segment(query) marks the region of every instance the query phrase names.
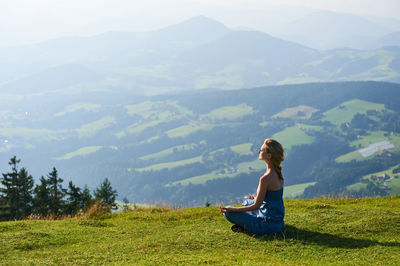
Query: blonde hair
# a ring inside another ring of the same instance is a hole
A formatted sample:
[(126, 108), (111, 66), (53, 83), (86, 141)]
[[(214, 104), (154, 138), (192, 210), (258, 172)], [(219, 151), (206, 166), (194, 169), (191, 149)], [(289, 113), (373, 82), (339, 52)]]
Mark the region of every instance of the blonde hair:
[(282, 171), (281, 162), (284, 161), (284, 150), (282, 145), (277, 141), (273, 139), (267, 139), (263, 142), (267, 148), (267, 153), (271, 153), (271, 161), (275, 171), (276, 171), (280, 179), (284, 180), (282, 173)]

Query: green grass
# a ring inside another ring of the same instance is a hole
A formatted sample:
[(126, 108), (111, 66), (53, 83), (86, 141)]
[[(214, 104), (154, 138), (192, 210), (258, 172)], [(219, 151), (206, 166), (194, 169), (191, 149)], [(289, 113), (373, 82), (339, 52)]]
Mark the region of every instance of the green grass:
[(202, 156), (198, 156), (196, 157), (183, 160), (170, 162), (164, 163), (154, 164), (150, 166), (142, 168), (137, 168), (134, 170), (140, 171), (138, 172), (147, 171), (156, 171), (161, 170), (165, 168), (169, 169), (173, 168), (190, 164), (198, 162), (202, 162)]
[[(393, 169), (400, 167), (400, 163), (383, 171), (376, 172), (368, 174), (362, 177), (361, 179), (367, 179), (371, 180), (371, 176), (373, 175), (377, 176), (381, 175), (385, 173), (392, 177), (394, 177), (393, 178), (386, 182), (388, 190), (388, 194), (391, 195), (399, 195), (400, 193), (400, 175), (399, 173), (395, 174), (393, 173)], [(359, 182), (355, 183), (348, 186), (345, 188), (351, 191), (358, 191), (366, 188), (366, 184), (364, 183)]]
[(304, 105), (300, 105), (298, 106), (284, 109), (284, 110), (272, 116), (272, 118), (282, 118), (301, 119), (307, 119), (311, 118), (312, 114), (318, 110), (313, 107)]
[(102, 107), (101, 106), (100, 104), (86, 103), (75, 103), (77, 104), (68, 105), (68, 106), (64, 108), (64, 110), (53, 115), (56, 116), (56, 117), (65, 115), (65, 114), (74, 112), (82, 109), (88, 112), (88, 111), (95, 112), (100, 111), (98, 110)]
[(156, 153), (154, 153), (140, 157), (138, 158), (142, 160), (146, 160), (159, 159), (168, 156), (174, 153), (174, 151), (179, 152), (191, 150), (195, 148), (196, 146), (195, 142), (190, 144), (178, 145), (161, 151)]
[(98, 120), (87, 124), (80, 127), (81, 128), (76, 129), (76, 131), (79, 137), (90, 137), (94, 135), (103, 129), (110, 127), (111, 125), (116, 123), (116, 118), (112, 116), (106, 116)]
[(343, 123), (350, 122), (356, 113), (365, 114), (369, 110), (385, 110), (384, 104), (379, 104), (356, 99), (353, 100), (347, 101), (343, 103), (338, 106), (323, 113), (324, 117), (323, 121), (328, 121), (335, 125), (339, 125)]
[(214, 127), (214, 125), (203, 123), (189, 123), (191, 124), (181, 126), (167, 131), (165, 132), (168, 136), (170, 138), (181, 137), (185, 137), (195, 132), (200, 130), (209, 131), (213, 129)]
[(243, 155), (249, 155), (253, 154), (253, 150), (252, 152), (251, 148), (253, 144), (251, 143), (244, 143), (242, 144), (234, 145), (230, 147), (232, 151), (238, 154)]
[(202, 117), (206, 117), (212, 120), (223, 120), (221, 119), (234, 120), (243, 117), (250, 114), (254, 113), (253, 107), (243, 103), (238, 105), (232, 106), (226, 106), (212, 110), (212, 111)]
[(55, 158), (57, 160), (67, 160), (77, 156), (83, 156), (88, 155), (94, 153), (103, 148), (103, 146), (86, 146), (88, 147), (83, 147), (75, 151), (68, 153), (67, 153), (62, 156)]
[[(205, 184), (207, 181), (216, 179), (225, 178), (232, 178), (244, 173), (248, 174), (255, 171), (260, 171), (265, 169), (265, 163), (257, 159), (252, 161), (239, 163), (238, 165), (231, 167), (223, 169), (219, 169), (206, 174), (190, 177), (182, 180), (176, 181), (167, 185), (168, 186), (180, 184), (184, 186), (190, 184)], [(232, 169), (234, 170), (232, 173)]]
[(325, 199), (303, 200), (297, 199), (285, 200), (286, 214), (285, 218), (286, 228), (285, 232), (276, 236), (257, 236), (235, 233), (230, 230), (231, 224), (225, 220), (217, 207), (201, 207), (185, 209), (154, 208), (142, 209), (116, 214), (99, 216), (90, 219), (76, 218), (54, 221), (41, 220), (37, 221), (16, 221), (0, 223), (0, 265), (61, 265), (105, 264), (118, 265), (189, 265), (206, 264), (229, 265), (398, 265), (400, 261), (400, 196), (391, 197), (356, 199)]
[(309, 186), (313, 185), (317, 182), (310, 182), (308, 183), (298, 184), (284, 187), (284, 193), (283, 197), (286, 198), (294, 198), (303, 194), (304, 190)]
[(370, 159), (377, 155), (379, 153), (375, 153), (367, 157), (363, 157), (358, 150), (367, 147), (371, 144), (387, 140), (392, 143), (395, 147), (388, 150), (393, 151), (400, 151), (400, 134), (395, 134), (387, 136), (383, 135), (386, 133), (383, 131), (368, 131), (368, 135), (362, 136), (358, 139), (350, 143), (350, 146), (355, 147), (357, 150), (348, 153), (340, 156), (335, 159), (336, 162), (349, 162), (353, 160), (360, 161)]
[(273, 135), (272, 138), (273, 138), (279, 141), (283, 146), (286, 151), (291, 150), (289, 149), (293, 146), (305, 144), (310, 144), (314, 142), (315, 138), (312, 136), (307, 135), (301, 128), (301, 126), (295, 126), (289, 127)]
[(125, 106), (126, 110), (129, 115), (137, 115), (141, 116), (146, 119), (148, 118), (166, 120), (176, 119), (178, 115), (188, 116), (193, 115), (193, 112), (185, 107), (178, 105), (177, 102), (171, 101), (160, 102), (150, 101), (146, 101), (133, 105), (129, 105)]
[(19, 127), (13, 128), (8, 128), (4, 127), (6, 128), (0, 128), (0, 136), (2, 136), (5, 138), (13, 138), (17, 137), (19, 138), (23, 138), (27, 140), (35, 140), (36, 142), (52, 140), (61, 140), (65, 138), (66, 137), (62, 136), (68, 132), (65, 130), (57, 131), (45, 129), (35, 129)]

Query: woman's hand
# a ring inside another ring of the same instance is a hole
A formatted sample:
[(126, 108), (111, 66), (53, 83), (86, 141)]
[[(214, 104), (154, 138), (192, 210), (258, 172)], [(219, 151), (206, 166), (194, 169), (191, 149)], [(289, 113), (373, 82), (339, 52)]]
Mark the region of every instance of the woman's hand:
[(254, 200), (255, 199), (254, 195), (250, 195), (249, 194), (248, 199)]
[(220, 206), (220, 212), (223, 213), (231, 212), (232, 210), (232, 208), (228, 207), (224, 207)]

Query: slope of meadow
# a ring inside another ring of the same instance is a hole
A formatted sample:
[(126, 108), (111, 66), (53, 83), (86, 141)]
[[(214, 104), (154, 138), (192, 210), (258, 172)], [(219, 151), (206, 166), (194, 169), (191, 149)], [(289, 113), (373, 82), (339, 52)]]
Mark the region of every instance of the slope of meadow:
[(155, 208), (139, 209), (117, 214), (95, 215), (88, 219), (75, 218), (53, 221), (39, 220), (4, 222), (0, 223), (0, 264), (155, 264), (192, 264), (207, 263), (231, 265), (246, 264), (264, 265), (269, 264), (350, 264), (354, 265), (367, 264), (400, 265), (400, 196), (354, 199), (325, 199), (304, 200), (296, 199), (286, 200), (286, 229), (284, 233), (268, 236), (255, 236), (231, 232), (229, 223), (222, 217), (217, 207), (200, 207), (187, 209)]

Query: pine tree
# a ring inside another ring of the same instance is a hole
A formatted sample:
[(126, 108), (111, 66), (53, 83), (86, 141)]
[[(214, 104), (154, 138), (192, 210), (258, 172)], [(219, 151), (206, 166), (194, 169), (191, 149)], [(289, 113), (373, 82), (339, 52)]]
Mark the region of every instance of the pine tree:
[(2, 174), (3, 178), (0, 181), (1, 186), (0, 187), (0, 215), (2, 219), (9, 220), (17, 218), (17, 201), (18, 197), (17, 186), (16, 187), (18, 176), (18, 164), (21, 161), (14, 156), (10, 160), (9, 164), (12, 168), (12, 171), (9, 173)]
[(80, 188), (76, 186), (70, 180), (69, 184), (68, 189), (66, 193), (68, 196), (66, 204), (66, 213), (70, 215), (73, 215), (77, 213), (82, 207), (82, 194)]
[(53, 167), (53, 171), (48, 174), (47, 185), (48, 183), (49, 197), (49, 205), (50, 213), (55, 215), (56, 216), (60, 215), (63, 211), (65, 207), (65, 203), (63, 199), (65, 195), (66, 191), (66, 190), (62, 188), (62, 185), (63, 179), (62, 179), (58, 177), (58, 173), (55, 167)]
[(50, 212), (49, 199), (49, 193), (47, 181), (43, 175), (40, 179), (40, 185), (36, 185), (35, 189), (34, 190), (34, 213), (43, 217), (47, 216)]
[(108, 179), (107, 177), (100, 186), (100, 187), (96, 189), (94, 193), (95, 197), (104, 208), (106, 210), (110, 212), (112, 208), (116, 208), (115, 200), (117, 195), (117, 191), (112, 189), (111, 184)]
[(83, 191), (82, 190), (81, 200), (82, 198), (81, 205), (82, 203), (82, 208), (86, 210), (87, 209), (92, 205), (93, 201), (92, 194), (91, 196), (90, 191), (87, 185), (85, 185)]
[(28, 216), (32, 213), (33, 203), (33, 196), (32, 198), (33, 188), (34, 184), (32, 176), (28, 174), (27, 170), (24, 168), (20, 168), (22, 169), (18, 172), (17, 185), (16, 184), (17, 192), (17, 217), (15, 217), (19, 219), (24, 218)]

